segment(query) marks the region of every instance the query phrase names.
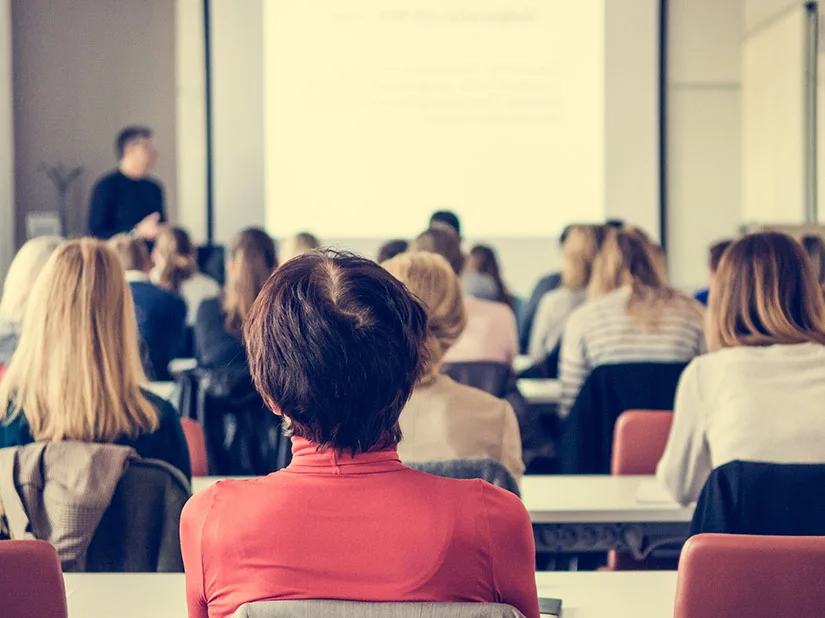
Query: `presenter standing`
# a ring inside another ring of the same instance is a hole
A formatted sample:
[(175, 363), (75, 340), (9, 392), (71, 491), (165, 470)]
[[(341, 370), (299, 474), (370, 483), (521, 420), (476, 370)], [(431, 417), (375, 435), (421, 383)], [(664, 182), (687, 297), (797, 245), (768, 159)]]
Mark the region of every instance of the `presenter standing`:
[(89, 213), (88, 231), (91, 236), (106, 239), (120, 233), (127, 233), (152, 242), (163, 228), (165, 220), (163, 189), (159, 182), (147, 177), (157, 158), (157, 153), (152, 143), (152, 130), (146, 127), (132, 126), (121, 130), (116, 141), (118, 168), (100, 178), (93, 189)]

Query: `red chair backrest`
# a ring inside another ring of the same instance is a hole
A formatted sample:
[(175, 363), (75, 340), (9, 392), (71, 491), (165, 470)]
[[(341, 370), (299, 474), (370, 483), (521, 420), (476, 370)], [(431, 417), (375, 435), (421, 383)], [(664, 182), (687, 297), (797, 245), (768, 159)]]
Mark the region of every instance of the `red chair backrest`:
[(3, 365), (0, 365), (0, 381), (2, 381), (3, 377), (7, 370), (7, 367)]
[(7, 540), (0, 543), (0, 615), (18, 618), (67, 618), (67, 604), (60, 560), (54, 547), (45, 541), (33, 540), (13, 541)]
[(761, 618), (775, 618), (779, 616), (792, 616), (796, 618), (810, 618), (825, 615), (825, 588), (822, 584), (822, 576), (825, 571), (825, 537), (755, 536), (743, 535), (701, 534), (689, 539), (682, 550), (678, 573), (674, 618), (727, 618), (732, 617)]
[(204, 433), (199, 423), (193, 419), (187, 418), (181, 418), (181, 423), (187, 443), (190, 457), (192, 476), (197, 477), (208, 476), (208, 461)]
[(611, 466), (611, 475), (642, 475), (653, 474), (666, 446), (672, 422), (673, 412), (663, 411), (632, 410), (622, 413), (617, 420), (614, 429), (613, 448)]

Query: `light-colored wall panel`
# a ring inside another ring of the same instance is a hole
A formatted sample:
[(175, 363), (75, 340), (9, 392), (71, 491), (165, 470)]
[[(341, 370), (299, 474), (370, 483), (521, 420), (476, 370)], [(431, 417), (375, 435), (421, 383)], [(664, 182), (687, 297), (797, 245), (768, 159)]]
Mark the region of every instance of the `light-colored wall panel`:
[(709, 85), (739, 83), (741, 72), (740, 42), (742, 31), (742, 8), (740, 0), (669, 0), (668, 79), (670, 83)]
[(10, 0), (0, 0), (0, 287), (14, 252), (14, 169), (13, 126), (12, 109), (13, 105), (12, 88), (12, 64), (11, 59), (12, 41)]

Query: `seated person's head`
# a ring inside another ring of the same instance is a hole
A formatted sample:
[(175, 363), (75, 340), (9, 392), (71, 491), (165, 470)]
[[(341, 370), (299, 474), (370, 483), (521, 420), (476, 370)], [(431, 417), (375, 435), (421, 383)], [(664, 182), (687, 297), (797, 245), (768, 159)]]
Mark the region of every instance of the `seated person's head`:
[(709, 259), (708, 263), (710, 279), (710, 283), (712, 284), (715, 278), (722, 257), (725, 252), (734, 242), (730, 240), (725, 240), (716, 243), (711, 246), (709, 250)]
[(149, 272), (151, 269), (151, 259), (146, 245), (144, 241), (123, 233), (112, 237), (108, 242), (109, 247), (112, 249), (119, 259), (125, 271), (132, 271)]
[(42, 236), (27, 241), (16, 254), (7, 272), (0, 301), (0, 322), (18, 324), (22, 321), (33, 284), (55, 250), (63, 241), (62, 237), (54, 236)]
[(624, 286), (631, 285), (655, 290), (667, 287), (666, 274), (664, 268), (664, 255), (660, 247), (649, 241), (647, 235), (635, 228), (622, 229), (624, 230), (607, 229), (600, 251), (594, 261), (592, 275), (588, 291), (590, 298), (597, 298)]
[(461, 243), (460, 238), (449, 230), (441, 228), (430, 228), (421, 234), (411, 242), (408, 251), (413, 252), (425, 251), (438, 254), (445, 258), (451, 266), (456, 274), (460, 275), (463, 269), (465, 260), (464, 256), (461, 250)]
[(380, 247), (377, 258), (379, 264), (400, 254), (404, 253), (408, 250), (409, 244), (407, 240), (396, 239), (398, 240), (392, 240), (387, 242)]
[(821, 287), (825, 287), (825, 243), (820, 236), (809, 235), (802, 238), (802, 244), (810, 260), (816, 277)]
[(461, 279), (464, 292), (471, 296), (487, 300), (502, 302), (508, 305), (513, 305), (513, 299), (506, 287), (502, 278), (496, 253), (492, 247), (485, 245), (476, 245), (470, 250), (464, 265)]
[(439, 210), (432, 214), (430, 221), (430, 227), (452, 230), (458, 238), (461, 239), (461, 227), (459, 218), (454, 212), (447, 210)]
[(605, 237), (605, 227), (600, 225), (575, 225), (568, 229), (563, 247), (562, 285), (567, 288), (576, 290), (586, 288), (590, 281), (594, 263)]
[(118, 257), (102, 242), (90, 238), (66, 242), (57, 249), (34, 284), (24, 320), (19, 345), (0, 386), (0, 406), (5, 411), (11, 403), (12, 417), (24, 412), (34, 440), (70, 440), (112, 442), (125, 435), (133, 436), (158, 429), (158, 412), (138, 390), (146, 380), (140, 360), (135, 312), (131, 293)]
[(198, 270), (196, 255), (196, 249), (186, 231), (181, 228), (173, 227), (167, 227), (159, 234), (151, 254), (152, 261), (155, 267), (159, 272), (158, 284), (162, 287), (178, 294), (181, 283), (194, 275)]
[(710, 349), (748, 345), (793, 344), (807, 342), (825, 343), (825, 301), (810, 261), (799, 243), (783, 233), (765, 232), (748, 235), (732, 243), (722, 257), (717, 272), (715, 285), (711, 288), (709, 300), (708, 341)]
[(427, 346), (429, 353), (429, 364), (421, 381), (429, 381), (437, 375), (443, 358), (447, 352), (463, 333), (467, 319), (462, 296), (460, 281), (448, 263), (441, 255), (425, 252), (402, 254), (382, 263), (383, 267), (400, 281), (419, 299), (423, 302), (427, 312), (429, 327)]
[(307, 232), (301, 232), (292, 237), (285, 240), (279, 252), (279, 261), (283, 263), (297, 256), (319, 249), (321, 245), (319, 240), (313, 235)]
[(230, 333), (240, 335), (242, 326), (259, 292), (274, 269), (278, 267), (278, 262), (275, 243), (267, 233), (257, 228), (247, 228), (236, 235), (230, 244), (227, 265), (227, 278), (223, 299), (223, 310), (226, 315), (225, 326)]
[(395, 447), (401, 437), (398, 419), (427, 363), (427, 318), (423, 307), (398, 280), (373, 261), (349, 255), (314, 253), (300, 256), (281, 266), (267, 281), (254, 304), (244, 327), (244, 337), (248, 352), (250, 370), (256, 387), (269, 408), (285, 417), (293, 435), (307, 440), (322, 449), (334, 449), (355, 454), (375, 449)]

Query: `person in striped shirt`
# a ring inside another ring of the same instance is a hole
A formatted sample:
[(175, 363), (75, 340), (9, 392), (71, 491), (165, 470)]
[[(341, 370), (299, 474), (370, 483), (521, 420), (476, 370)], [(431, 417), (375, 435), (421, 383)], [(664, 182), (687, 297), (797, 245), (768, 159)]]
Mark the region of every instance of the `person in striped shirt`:
[(562, 385), (562, 397), (559, 408), (560, 417), (566, 417), (588, 375), (595, 367), (608, 364), (643, 362), (686, 362), (705, 351), (703, 311), (697, 302), (667, 285), (662, 249), (653, 244), (639, 230), (609, 230), (596, 262), (588, 293), (589, 301), (570, 315), (563, 334), (558, 374)]

